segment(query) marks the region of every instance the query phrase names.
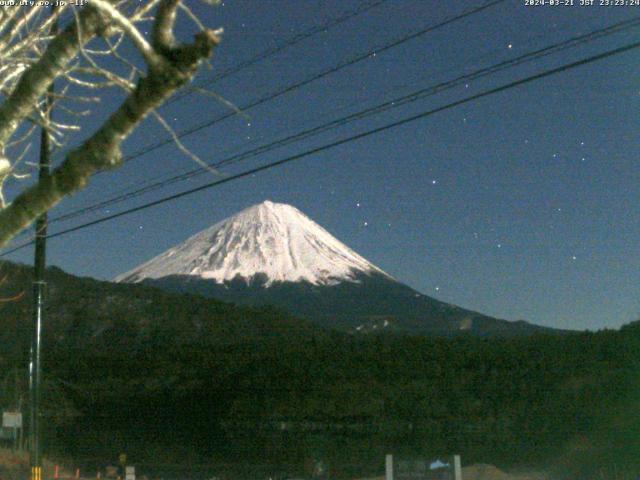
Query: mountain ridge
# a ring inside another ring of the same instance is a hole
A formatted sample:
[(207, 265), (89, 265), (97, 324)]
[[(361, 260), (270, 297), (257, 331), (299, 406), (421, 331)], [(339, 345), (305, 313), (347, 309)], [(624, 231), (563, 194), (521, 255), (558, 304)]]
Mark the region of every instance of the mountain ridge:
[(176, 293), (192, 293), (242, 305), (262, 306), (273, 305), (295, 316), (311, 320), (321, 326), (345, 331), (365, 333), (386, 331), (407, 334), (448, 336), (463, 333), (479, 335), (524, 335), (553, 329), (533, 325), (523, 321), (513, 322), (495, 318), (441, 301), (423, 294), (400, 282), (348, 247), (293, 206), (267, 201), (247, 208), (196, 234), (179, 244), (115, 279), (119, 282), (143, 283)]
[(220, 284), (196, 277), (179, 275), (155, 279), (147, 279), (140, 283), (167, 291), (183, 294), (194, 294), (234, 304), (258, 307), (273, 306), (300, 318), (310, 320), (321, 327), (354, 333), (387, 333), (435, 336), (453, 336), (470, 334), (477, 336), (518, 336), (539, 333), (567, 333), (563, 330), (535, 325), (522, 320), (512, 321), (492, 317), (429, 297), (399, 282), (389, 280), (381, 276), (361, 276), (357, 282), (342, 282), (332, 286), (314, 285), (304, 282), (275, 282), (268, 288), (263, 288), (260, 277), (247, 284), (242, 278)]

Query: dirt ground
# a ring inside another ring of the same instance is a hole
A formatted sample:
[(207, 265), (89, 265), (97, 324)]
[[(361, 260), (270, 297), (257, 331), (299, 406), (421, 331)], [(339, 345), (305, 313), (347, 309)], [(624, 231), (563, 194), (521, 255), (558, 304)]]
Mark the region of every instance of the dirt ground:
[(532, 472), (526, 473), (506, 473), (491, 465), (479, 464), (462, 468), (462, 476), (463, 480), (549, 480), (544, 474)]
[[(478, 464), (465, 467), (462, 470), (462, 479), (465, 480), (550, 480), (544, 474), (532, 472), (524, 473), (506, 473), (494, 466), (483, 464)], [(385, 480), (384, 476), (365, 479), (357, 479), (360, 480)]]
[[(26, 451), (18, 452), (14, 452), (10, 449), (0, 448), (0, 480), (16, 480), (29, 478), (29, 455)], [(42, 468), (43, 479), (53, 478), (54, 464), (47, 459), (43, 459)], [(73, 478), (72, 474), (60, 468), (59, 475), (61, 479), (68, 478)]]
[[(462, 476), (463, 480), (549, 480), (546, 476), (540, 473), (505, 473), (493, 465), (478, 464), (465, 467), (462, 470)], [(0, 478), (3, 480), (14, 480), (24, 477), (28, 474), (28, 454), (25, 452), (15, 453), (10, 450), (0, 448)], [(43, 467), (43, 478), (52, 478), (54, 465), (50, 462), (45, 460)], [(357, 480), (385, 480), (384, 476), (370, 478), (362, 478)], [(66, 477), (71, 478), (71, 474), (60, 469), (62, 479)]]

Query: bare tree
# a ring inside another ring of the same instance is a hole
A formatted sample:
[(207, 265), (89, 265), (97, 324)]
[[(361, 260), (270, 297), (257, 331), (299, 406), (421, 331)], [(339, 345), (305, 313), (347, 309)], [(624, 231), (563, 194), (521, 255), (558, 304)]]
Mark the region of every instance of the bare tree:
[[(84, 187), (95, 172), (116, 167), (122, 163), (121, 145), (147, 115), (153, 114), (167, 130), (171, 128), (155, 110), (172, 94), (192, 79), (201, 64), (209, 58), (220, 40), (221, 30), (206, 29), (182, 0), (89, 0), (86, 6), (61, 5), (53, 11), (43, 6), (7, 6), (0, 10), (0, 157), (0, 247), (66, 196)], [(46, 129), (52, 144), (62, 148), (67, 132), (79, 130), (86, 116), (93, 114), (93, 106), (109, 88), (118, 88), (126, 92), (123, 101), (113, 109), (97, 130), (68, 152), (50, 175), (24, 189), (9, 204), (1, 191), (6, 180), (24, 175), (21, 163), (39, 126)], [(191, 43), (179, 43), (174, 36), (174, 24), (180, 11), (194, 22), (198, 30)], [(61, 119), (51, 120), (47, 114), (54, 100), (63, 113)], [(135, 46), (136, 58), (121, 53), (126, 42)], [(55, 94), (47, 91), (56, 79), (62, 86)], [(56, 20), (64, 26), (59, 32), (51, 33), (51, 27)]]

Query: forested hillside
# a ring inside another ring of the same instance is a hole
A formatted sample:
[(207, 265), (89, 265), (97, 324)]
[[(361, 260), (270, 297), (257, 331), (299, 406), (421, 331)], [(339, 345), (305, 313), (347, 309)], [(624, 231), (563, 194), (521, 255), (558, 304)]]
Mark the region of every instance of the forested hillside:
[[(302, 458), (318, 448), (337, 463), (348, 458), (367, 464), (390, 449), (462, 453), (464, 459), (504, 465), (558, 465), (565, 474), (582, 467), (581, 478), (596, 478), (598, 468), (611, 463), (632, 471), (640, 466), (637, 405), (640, 358), (640, 326), (635, 323), (619, 331), (497, 339), (462, 336), (447, 339), (389, 335), (357, 336), (322, 330), (270, 308), (241, 308), (194, 296), (172, 295), (144, 286), (115, 284), (76, 278), (50, 268), (44, 356), (47, 448), (91, 459), (125, 447), (141, 458), (165, 447), (181, 452), (173, 461), (209, 458), (225, 459), (225, 450), (243, 440), (241, 432), (254, 431), (245, 455), (258, 457), (268, 448), (272, 458)], [(6, 374), (26, 366), (29, 317), (29, 269), (5, 264), (2, 272), (8, 276), (1, 293), (4, 298), (25, 290), (24, 298), (0, 305), (0, 366)], [(343, 438), (340, 449), (331, 440), (305, 442), (310, 438)], [(14, 398), (6, 392), (4, 403)]]

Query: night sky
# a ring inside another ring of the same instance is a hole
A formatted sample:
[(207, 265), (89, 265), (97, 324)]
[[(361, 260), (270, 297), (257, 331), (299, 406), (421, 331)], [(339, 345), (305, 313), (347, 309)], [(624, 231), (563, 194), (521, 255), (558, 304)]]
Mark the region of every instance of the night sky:
[[(265, 199), (294, 205), (350, 247), (404, 283), (438, 299), (501, 318), (523, 319), (546, 326), (577, 329), (615, 328), (640, 317), (640, 163), (640, 50), (634, 50), (462, 105), (397, 128), (306, 157), (302, 160), (49, 241), (48, 262), (74, 274), (109, 280), (227, 216)], [(640, 6), (579, 6), (528, 6), (521, 0), (507, 1), (375, 55), (183, 139), (185, 145), (207, 161), (214, 161), (429, 86), (640, 15)], [(239, 108), (278, 89), (484, 3), (479, 1), (391, 0), (207, 87)], [(216, 9), (195, 1), (191, 3), (207, 27), (225, 27), (224, 39), (212, 63), (213, 70), (201, 70), (196, 85), (311, 28), (358, 8), (364, 2), (351, 0), (228, 0)], [(233, 174), (425, 111), (526, 76), (640, 40), (637, 27), (510, 69), (221, 169), (222, 174)], [(198, 166), (171, 144), (129, 162), (118, 170), (97, 175), (86, 190), (52, 210), (52, 218)], [(190, 93), (160, 110), (178, 132), (225, 113), (230, 108), (213, 97)], [(217, 179), (208, 173), (67, 222), (52, 223), (51, 233)], [(151, 118), (126, 142), (126, 155), (167, 135)], [(31, 262), (31, 246), (8, 257), (14, 261)], [(194, 30), (186, 21), (179, 26), (181, 34)], [(15, 246), (29, 236), (16, 238)], [(85, 134), (98, 124), (88, 124)]]

